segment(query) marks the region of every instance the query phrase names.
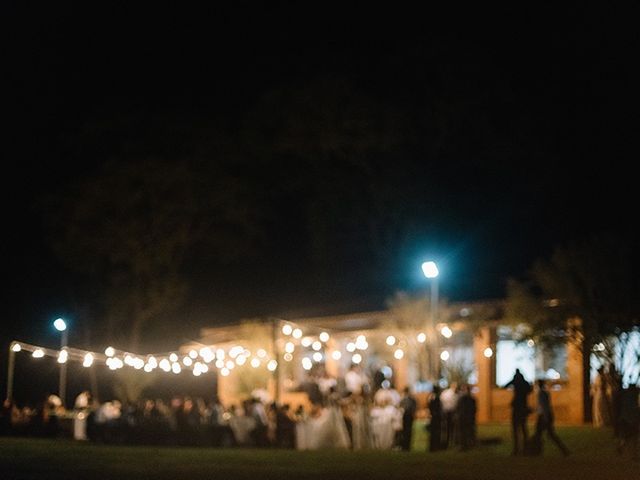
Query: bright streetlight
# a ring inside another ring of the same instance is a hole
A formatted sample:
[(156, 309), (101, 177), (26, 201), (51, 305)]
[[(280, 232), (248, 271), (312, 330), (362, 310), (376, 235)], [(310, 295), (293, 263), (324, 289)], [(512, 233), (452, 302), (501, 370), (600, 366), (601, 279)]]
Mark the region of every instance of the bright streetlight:
[[(67, 372), (67, 367), (66, 356), (64, 356), (64, 361), (60, 357), (59, 394), (63, 407), (66, 403), (66, 394)], [(66, 322), (61, 318), (57, 318), (53, 323), (54, 328), (60, 332), (61, 332), (61, 351), (65, 351), (68, 343), (68, 331)]]
[(430, 291), (431, 295), (430, 308), (430, 317), (427, 326), (427, 338), (430, 344), (429, 361), (429, 373), (433, 378), (439, 375), (436, 367), (435, 344), (436, 340), (435, 329), (437, 322), (438, 292), (438, 281), (439, 269), (434, 261), (427, 261), (422, 264), (422, 270), (426, 278), (431, 280)]

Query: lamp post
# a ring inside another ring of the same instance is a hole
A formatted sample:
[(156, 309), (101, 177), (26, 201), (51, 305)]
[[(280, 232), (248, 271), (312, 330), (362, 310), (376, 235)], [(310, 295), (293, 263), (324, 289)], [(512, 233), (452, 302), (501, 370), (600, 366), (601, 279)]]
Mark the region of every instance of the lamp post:
[(438, 279), (439, 271), (435, 261), (427, 261), (422, 264), (422, 270), (426, 278), (431, 279), (430, 290), (431, 297), (430, 306), (430, 315), (427, 327), (429, 350), (428, 359), (429, 357), (429, 364), (428, 366), (429, 374), (433, 379), (438, 380), (439, 372), (437, 366), (439, 359), (436, 349), (436, 333), (438, 302)]
[[(66, 355), (63, 362), (62, 359), (59, 359), (60, 364), (59, 385), (59, 394), (63, 407), (66, 403), (65, 399), (66, 397), (67, 369)], [(61, 332), (61, 352), (66, 350), (68, 339), (67, 323), (61, 318), (57, 318), (53, 323), (55, 329)]]

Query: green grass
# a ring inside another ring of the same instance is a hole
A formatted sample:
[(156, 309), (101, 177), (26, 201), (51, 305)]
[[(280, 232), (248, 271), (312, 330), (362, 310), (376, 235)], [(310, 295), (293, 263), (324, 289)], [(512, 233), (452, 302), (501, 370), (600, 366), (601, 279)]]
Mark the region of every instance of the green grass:
[(535, 458), (510, 456), (509, 429), (505, 426), (480, 426), (479, 438), (500, 437), (504, 440), (499, 445), (482, 446), (468, 452), (450, 451), (434, 453), (425, 452), (426, 438), (422, 424), (417, 424), (413, 452), (381, 451), (354, 452), (336, 451), (304, 452), (281, 450), (188, 448), (111, 446), (61, 440), (0, 438), (0, 478), (4, 480), (23, 479), (89, 479), (94, 480), (161, 479), (250, 479), (257, 480), (280, 479), (302, 480), (309, 479), (385, 480), (400, 479), (582, 479), (640, 479), (640, 464), (616, 455), (610, 431), (601, 431), (586, 427), (559, 427), (558, 432), (573, 453), (567, 458), (562, 457), (554, 446), (546, 442), (544, 456)]

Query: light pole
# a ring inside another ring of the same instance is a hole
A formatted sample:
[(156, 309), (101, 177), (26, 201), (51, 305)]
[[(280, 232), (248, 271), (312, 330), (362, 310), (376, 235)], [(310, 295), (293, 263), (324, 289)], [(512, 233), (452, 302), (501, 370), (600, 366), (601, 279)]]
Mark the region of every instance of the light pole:
[(438, 353), (436, 351), (436, 333), (438, 302), (438, 279), (439, 271), (435, 261), (427, 261), (422, 264), (422, 269), (425, 277), (431, 280), (430, 291), (431, 295), (429, 320), (427, 327), (429, 350), (428, 359), (429, 357), (429, 374), (434, 380), (438, 380), (439, 372), (437, 365), (439, 361)]
[[(59, 382), (59, 396), (64, 407), (66, 403), (66, 394), (67, 372), (66, 355), (59, 358), (60, 367)], [(58, 318), (53, 323), (55, 329), (61, 332), (61, 352), (66, 351), (68, 340), (68, 335), (67, 324), (62, 318)]]

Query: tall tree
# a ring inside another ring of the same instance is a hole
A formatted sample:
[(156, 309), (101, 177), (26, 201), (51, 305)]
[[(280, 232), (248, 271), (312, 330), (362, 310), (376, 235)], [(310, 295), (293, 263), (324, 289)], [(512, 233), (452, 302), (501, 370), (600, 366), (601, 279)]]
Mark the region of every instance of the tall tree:
[(220, 172), (207, 171), (198, 162), (154, 160), (108, 162), (97, 175), (81, 181), (72, 192), (54, 199), (48, 206), (51, 210), (49, 230), (53, 248), (65, 264), (93, 285), (94, 303), (100, 302), (102, 309), (101, 323), (107, 326), (107, 340), (125, 342), (133, 352), (141, 348), (143, 329), (153, 327), (153, 322), (176, 307), (184, 297), (188, 286), (182, 270), (194, 247), (202, 242), (222, 256), (234, 254), (249, 225), (243, 204), (233, 179)]
[[(538, 339), (542, 345), (551, 345), (559, 341), (577, 342), (581, 346), (583, 354), (585, 389), (589, 384), (590, 356), (593, 352), (606, 362), (616, 357), (614, 350), (621, 342), (626, 344), (629, 334), (640, 329), (640, 283), (636, 274), (637, 256), (630, 239), (620, 235), (602, 234), (565, 245), (557, 247), (549, 258), (536, 261), (524, 281), (511, 279), (508, 286), (507, 303), (507, 316), (516, 321), (524, 321), (531, 327), (530, 334)], [(626, 368), (627, 364), (614, 362), (611, 366), (619, 370)], [(640, 362), (638, 355), (635, 363)]]

